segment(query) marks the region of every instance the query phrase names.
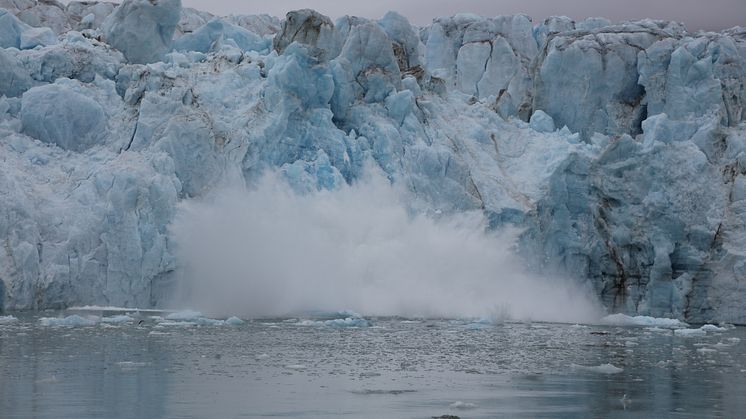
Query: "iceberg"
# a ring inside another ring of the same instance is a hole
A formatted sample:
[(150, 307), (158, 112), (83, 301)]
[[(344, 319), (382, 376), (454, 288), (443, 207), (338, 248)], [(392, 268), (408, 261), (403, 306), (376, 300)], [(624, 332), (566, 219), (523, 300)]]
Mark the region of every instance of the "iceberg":
[(436, 217), (478, 211), (493, 229), (514, 226), (521, 229), (519, 251), (534, 271), (556, 273), (584, 281), (609, 312), (627, 314), (606, 319), (611, 324), (679, 328), (688, 323), (746, 323), (742, 282), (746, 277), (746, 28), (690, 34), (681, 24), (654, 20), (614, 23), (600, 17), (577, 22), (559, 16), (535, 23), (526, 15), (484, 17), (464, 14), (440, 18), (419, 29), (392, 11), (379, 20), (348, 16), (335, 21), (313, 10), (292, 11), (283, 20), (266, 16), (218, 16), (182, 7), (180, 0), (126, 0), (122, 3), (22, 1), (8, 3), (0, 12), (0, 232), (5, 245), (0, 257), (0, 309), (59, 309), (77, 305), (163, 307), (178, 293), (180, 265), (170, 227), (187, 201), (206, 198), (226, 184), (251, 187), (268, 172), (280, 173), (297, 193), (338, 189), (361, 179), (370, 165), (406, 192), (409, 212)]
[(238, 326), (242, 325), (246, 323), (245, 321), (237, 317), (233, 316), (231, 316), (225, 320), (225, 323), (232, 326)]

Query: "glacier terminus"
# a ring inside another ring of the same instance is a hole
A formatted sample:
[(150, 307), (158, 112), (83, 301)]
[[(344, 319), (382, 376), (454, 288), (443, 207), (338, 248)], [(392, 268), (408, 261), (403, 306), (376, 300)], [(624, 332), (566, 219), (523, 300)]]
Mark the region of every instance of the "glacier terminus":
[(411, 213), (437, 217), (476, 211), (484, 215), (490, 230), (518, 229), (516, 251), (533, 272), (559, 272), (585, 284), (608, 312), (674, 318), (693, 323), (715, 322), (746, 323), (746, 28), (693, 33), (674, 21), (644, 20), (616, 23), (599, 17), (579, 21), (557, 16), (538, 22), (524, 15), (489, 17), (463, 14), (435, 19), (429, 26), (416, 27), (394, 11), (377, 20), (348, 16), (333, 20), (313, 10), (294, 10), (281, 19), (264, 15), (219, 17), (182, 6), (180, 0), (125, 0), (119, 5), (96, 1), (0, 0), (0, 310), (55, 309), (94, 304), (144, 308), (163, 307), (179, 285), (179, 262), (171, 229), (183, 203), (200, 199), (227, 184), (254, 185), (266, 172), (278, 173), (297, 194), (336, 190), (361, 180), (372, 167), (405, 192)]

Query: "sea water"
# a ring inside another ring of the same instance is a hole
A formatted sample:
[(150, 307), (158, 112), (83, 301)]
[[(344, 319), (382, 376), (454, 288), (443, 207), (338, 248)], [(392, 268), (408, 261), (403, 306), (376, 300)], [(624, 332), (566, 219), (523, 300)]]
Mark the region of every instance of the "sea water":
[(696, 329), (702, 332), (677, 333), (665, 328), (522, 323), (437, 319), (366, 318), (367, 322), (332, 322), (307, 318), (220, 322), (182, 318), (173, 321), (151, 313), (110, 316), (104, 321), (87, 313), (54, 323), (49, 318), (63, 318), (71, 313), (34, 314), (16, 313), (0, 322), (0, 418), (73, 418), (96, 417), (119, 418), (347, 417), (356, 418), (427, 418), (451, 415), (463, 418), (536, 417), (736, 417), (746, 410), (746, 329), (733, 327)]

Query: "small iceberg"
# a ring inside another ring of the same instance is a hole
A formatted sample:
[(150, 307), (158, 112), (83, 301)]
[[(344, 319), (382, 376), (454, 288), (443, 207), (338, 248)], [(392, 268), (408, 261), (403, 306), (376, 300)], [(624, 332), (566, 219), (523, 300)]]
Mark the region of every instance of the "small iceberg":
[(571, 368), (581, 370), (597, 373), (604, 374), (615, 374), (623, 372), (623, 368), (617, 367), (609, 363), (605, 363), (607, 364), (603, 364), (596, 366), (586, 366), (574, 364), (571, 364)]
[(244, 324), (244, 321), (237, 317), (231, 317), (225, 320), (215, 319), (205, 317), (201, 312), (192, 310), (185, 310), (183, 311), (174, 312), (168, 315), (162, 320), (156, 320), (158, 324), (164, 326), (185, 325), (212, 326), (239, 325)]
[(235, 326), (239, 326), (245, 324), (245, 321), (237, 317), (233, 316), (225, 320), (225, 323), (229, 325)]
[(600, 325), (616, 326), (654, 327), (672, 329), (684, 328), (688, 327), (688, 324), (677, 319), (665, 318), (658, 318), (647, 316), (631, 316), (620, 313), (604, 316), (600, 321)]
[(308, 313), (312, 318), (295, 322), (296, 325), (301, 326), (323, 326), (335, 328), (355, 328), (370, 327), (372, 324), (360, 314), (350, 310), (342, 310), (344, 311), (326, 312), (314, 312)]
[(11, 315), (7, 315), (9, 316), (0, 316), (0, 325), (6, 325), (18, 322), (18, 319), (15, 317)]
[(473, 409), (477, 407), (476, 404), (472, 403), (465, 402), (459, 401), (457, 401), (449, 405), (450, 408), (455, 409), (465, 410), (469, 409)]
[(724, 332), (728, 330), (729, 329), (725, 327), (721, 327), (711, 324), (704, 324), (700, 329), (706, 332)]
[(678, 329), (674, 331), (674, 335), (680, 337), (699, 337), (706, 336), (706, 331), (700, 328), (696, 329), (685, 328), (683, 329)]

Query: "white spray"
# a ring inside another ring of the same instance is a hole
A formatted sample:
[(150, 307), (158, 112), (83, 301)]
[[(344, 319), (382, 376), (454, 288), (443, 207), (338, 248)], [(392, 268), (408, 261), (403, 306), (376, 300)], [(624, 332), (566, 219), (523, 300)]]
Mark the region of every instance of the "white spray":
[(485, 232), (485, 219), (479, 211), (435, 218), (422, 215), (411, 216), (402, 201), (404, 194), (380, 175), (372, 175), (352, 185), (336, 190), (297, 194), (277, 175), (267, 175), (252, 189), (226, 188), (203, 200), (195, 200), (184, 203), (172, 228), (184, 281), (189, 285), (192, 304), (205, 311), (222, 314), (237, 314), (249, 317), (282, 316), (305, 311), (350, 309), (368, 315), (388, 315), (438, 317), (495, 317), (519, 320), (574, 322), (598, 319), (599, 312), (591, 297), (578, 286), (559, 278), (543, 278), (527, 273), (511, 250), (515, 235)]

